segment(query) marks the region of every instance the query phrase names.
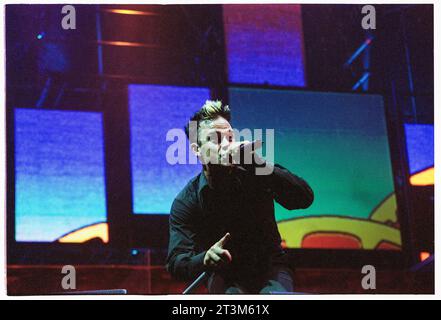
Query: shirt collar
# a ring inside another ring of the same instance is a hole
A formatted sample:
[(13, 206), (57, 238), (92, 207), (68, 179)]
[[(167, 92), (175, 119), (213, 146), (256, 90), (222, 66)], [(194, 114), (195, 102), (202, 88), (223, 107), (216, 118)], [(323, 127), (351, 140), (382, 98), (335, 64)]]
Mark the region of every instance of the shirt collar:
[[(200, 194), (205, 188), (209, 188), (209, 186), (207, 178), (203, 169), (199, 176), (198, 187), (198, 194)], [(243, 171), (242, 171), (238, 169), (234, 168), (238, 174), (239, 175), (243, 174)]]
[(198, 187), (198, 193), (201, 193), (204, 188), (207, 187), (208, 187), (208, 181), (203, 170), (202, 170), (201, 174), (200, 172)]

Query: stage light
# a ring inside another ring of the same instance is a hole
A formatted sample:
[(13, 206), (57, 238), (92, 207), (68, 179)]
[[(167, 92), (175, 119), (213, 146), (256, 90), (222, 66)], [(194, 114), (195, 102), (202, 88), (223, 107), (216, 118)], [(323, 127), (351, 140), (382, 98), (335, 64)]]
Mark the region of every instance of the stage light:
[(42, 32), (37, 35), (37, 39), (40, 40), (44, 38), (45, 34), (45, 32)]
[(137, 249), (132, 249), (131, 252), (132, 256), (137, 256), (139, 252)]
[(135, 42), (119, 41), (108, 41), (103, 40), (96, 42), (101, 45), (115, 46), (130, 47), (137, 47), (154, 48), (158, 48), (158, 46), (154, 44), (140, 43)]
[(121, 14), (132, 15), (142, 15), (146, 16), (153, 15), (157, 15), (157, 14), (153, 12), (143, 11), (134, 10), (126, 9), (104, 9), (104, 11), (111, 13)]
[(420, 252), (420, 260), (421, 262), (429, 258), (430, 257), (430, 253), (428, 252)]

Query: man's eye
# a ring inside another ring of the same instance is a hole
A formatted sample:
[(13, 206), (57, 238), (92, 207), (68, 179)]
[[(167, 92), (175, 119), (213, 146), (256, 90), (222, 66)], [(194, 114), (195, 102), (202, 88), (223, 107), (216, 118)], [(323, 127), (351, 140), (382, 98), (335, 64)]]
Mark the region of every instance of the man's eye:
[(217, 136), (216, 132), (211, 132), (207, 137), (207, 142), (210, 142), (214, 144), (218, 144), (219, 139), (218, 138), (218, 134)]

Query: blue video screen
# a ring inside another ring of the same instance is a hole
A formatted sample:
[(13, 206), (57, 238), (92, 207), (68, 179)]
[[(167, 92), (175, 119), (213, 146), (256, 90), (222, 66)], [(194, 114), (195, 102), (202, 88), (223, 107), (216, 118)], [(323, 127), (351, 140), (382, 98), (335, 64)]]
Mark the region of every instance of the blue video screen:
[(292, 4), (261, 4), (257, 5), (237, 4), (224, 4), (223, 9), (223, 14), (229, 83), (254, 84), (263, 84), (304, 87), (306, 83), (301, 5)]
[(106, 221), (105, 175), (102, 122), (102, 114), (93, 112), (59, 111), (19, 108), (15, 110), (15, 240), (22, 242), (52, 242), (73, 231), (94, 224)]
[[(181, 138), (186, 140), (183, 129), (194, 113), (200, 109), (206, 100), (210, 98), (210, 90), (205, 88), (147, 85), (135, 85), (129, 85), (129, 97), (131, 144), (131, 153), (133, 200), (133, 209), (135, 214), (169, 214), (171, 205), (175, 197), (191, 178), (197, 175), (201, 169), (201, 164), (177, 164), (173, 165), (168, 163), (166, 157), (167, 149), (174, 141), (166, 141), (167, 131), (174, 129), (182, 130)], [(186, 157), (189, 158), (188, 147)]]

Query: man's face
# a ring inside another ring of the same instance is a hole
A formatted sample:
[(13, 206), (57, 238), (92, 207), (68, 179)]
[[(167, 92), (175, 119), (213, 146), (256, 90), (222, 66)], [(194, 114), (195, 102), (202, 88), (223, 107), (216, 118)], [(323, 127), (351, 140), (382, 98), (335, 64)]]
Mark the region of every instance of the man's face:
[(220, 116), (212, 121), (203, 122), (200, 126), (199, 138), (201, 143), (200, 150), (200, 158), (203, 163), (219, 164), (226, 159), (222, 159), (222, 154), (224, 153), (235, 143), (233, 130), (229, 122), (223, 117)]

